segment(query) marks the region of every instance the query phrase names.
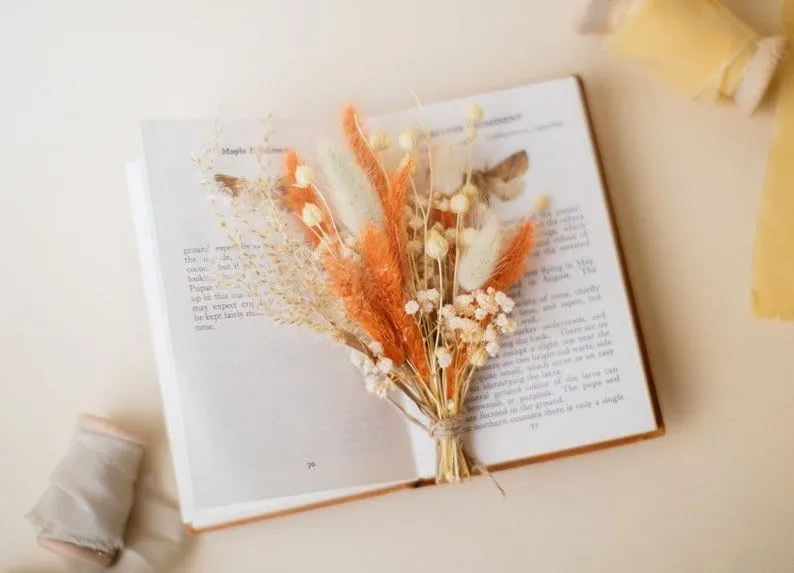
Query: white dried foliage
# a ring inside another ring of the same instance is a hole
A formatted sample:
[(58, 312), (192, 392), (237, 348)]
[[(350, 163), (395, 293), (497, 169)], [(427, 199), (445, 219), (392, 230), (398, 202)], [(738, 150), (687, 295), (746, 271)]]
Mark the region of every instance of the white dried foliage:
[[(257, 306), (259, 311), (279, 323), (307, 327), (326, 336), (336, 336), (340, 329), (350, 329), (340, 301), (328, 291), (325, 270), (289, 214), (282, 208), (276, 196), (278, 181), (269, 175), (270, 167), (258, 156), (260, 172), (256, 179), (245, 182), (237, 197), (232, 200), (214, 184), (214, 158), (217, 154), (219, 136), (207, 147), (202, 155), (194, 160), (205, 177), (205, 184), (209, 190), (208, 198), (215, 211), (221, 228), (225, 231), (230, 243), (227, 252), (233, 259), (234, 273), (218, 287), (245, 293)], [(271, 131), (267, 130), (262, 148), (266, 147)], [(226, 270), (221, 275), (229, 277), (230, 271)]]
[(320, 146), (318, 150), (319, 161), (328, 183), (328, 195), (337, 215), (338, 219), (353, 235), (358, 236), (369, 222), (380, 226), (383, 221), (383, 210), (377, 193), (371, 184), (367, 176), (347, 150), (337, 145), (327, 143)]
[(458, 283), (465, 291), (473, 291), (482, 287), (492, 275), (500, 254), (502, 238), (502, 230), (499, 222), (495, 214), (489, 212), (484, 218), (484, 222), (461, 257), (458, 270)]

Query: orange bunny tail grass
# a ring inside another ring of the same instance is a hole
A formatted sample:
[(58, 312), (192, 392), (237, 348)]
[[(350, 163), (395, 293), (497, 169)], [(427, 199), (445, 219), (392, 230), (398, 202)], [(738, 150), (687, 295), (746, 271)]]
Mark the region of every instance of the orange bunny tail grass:
[(345, 259), (326, 254), (323, 260), (326, 269), (328, 273), (331, 289), (343, 302), (347, 316), (356, 323), (374, 340), (381, 343), (385, 356), (389, 358), (396, 364), (402, 364), (405, 360), (405, 355), (397, 335), (376, 301), (378, 295), (368, 280), (363, 267), (351, 259)]
[(405, 354), (426, 381), (429, 377), (429, 368), (425, 352), (424, 344), (420, 330), (414, 319), (405, 312), (400, 261), (387, 232), (371, 225), (364, 229), (361, 236), (361, 254), (375, 291), (380, 298), (381, 306), (397, 334)]
[(528, 256), (533, 247), (534, 241), (534, 229), (532, 223), (528, 221), (521, 225), (509, 242), (502, 249), (494, 273), (487, 283), (486, 288), (491, 287), (498, 291), (506, 292), (520, 280), (526, 270)]
[(366, 139), (360, 129), (357, 119), (355, 108), (351, 106), (344, 110), (343, 117), (343, 129), (349, 146), (358, 164), (365, 172), (383, 201), (388, 193), (388, 181), (377, 157), (370, 147)]
[(292, 178), (294, 181), (295, 173), (296, 169), (300, 163), (300, 158), (297, 153), (293, 149), (288, 149), (285, 155), (284, 163), (285, 169), (284, 168), (286, 177)]

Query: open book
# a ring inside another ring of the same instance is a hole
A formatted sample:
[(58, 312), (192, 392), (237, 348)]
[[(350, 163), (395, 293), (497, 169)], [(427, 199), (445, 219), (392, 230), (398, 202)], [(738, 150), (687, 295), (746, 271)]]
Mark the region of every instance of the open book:
[[(427, 481), (435, 472), (435, 443), (385, 402), (366, 393), (360, 373), (350, 364), (344, 348), (305, 331), (275, 324), (261, 315), (244, 293), (220, 287), (216, 274), (232, 270), (235, 260), (202, 190), (200, 173), (191, 160), (211, 138), (218, 137), (217, 171), (252, 176), (258, 168), (252, 151), (262, 142), (261, 121), (228, 122), (218, 136), (212, 121), (142, 123), (144, 162), (129, 164), (128, 175), (164, 404), (184, 521), (197, 530), (368, 496)], [(423, 113), (433, 137), (462, 137), (464, 108), (475, 101), (487, 111), (473, 152), (475, 166), (491, 163), (524, 148), (531, 165), (522, 191), (507, 201), (495, 199), (500, 216), (509, 219), (530, 215), (535, 197), (546, 194), (551, 206), (537, 217), (538, 243), (531, 267), (514, 294), (518, 332), (504, 339), (501, 354), (486, 365), (473, 387), (466, 407), (467, 449), (476, 460), (494, 469), (658, 435), (663, 432), (626, 283), (579, 80), (569, 78), (428, 106)], [(277, 169), (286, 144), (307, 155), (308, 126), (276, 123), (267, 149)], [(407, 126), (421, 132), (419, 111), (413, 110), (367, 120), (367, 125), (396, 134)]]

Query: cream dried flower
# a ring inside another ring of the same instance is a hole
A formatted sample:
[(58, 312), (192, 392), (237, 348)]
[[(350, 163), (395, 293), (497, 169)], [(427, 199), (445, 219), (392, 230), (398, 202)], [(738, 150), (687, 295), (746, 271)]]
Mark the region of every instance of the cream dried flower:
[(383, 347), (381, 343), (377, 341), (372, 341), (368, 346), (369, 350), (375, 355), (380, 357), (383, 353)]
[(416, 137), (413, 132), (413, 131), (409, 129), (405, 129), (400, 135), (398, 139), (398, 146), (404, 151), (409, 152), (413, 150), (416, 144)]
[(498, 292), (494, 295), (495, 297), (495, 301), (499, 306), (503, 312), (508, 313), (512, 312), (515, 306), (515, 302), (510, 298), (503, 292)]
[(498, 342), (494, 341), (492, 341), (487, 344), (485, 348), (486, 352), (492, 357), (495, 357), (498, 353), (500, 349)]
[(445, 257), (449, 249), (449, 245), (446, 239), (437, 231), (433, 228), (427, 235), (425, 246), (425, 251), (428, 256), (439, 261)]
[(406, 314), (414, 316), (420, 309), (420, 304), (415, 300), (409, 300), (405, 305), (404, 309)]
[(307, 188), (312, 185), (315, 180), (316, 176), (315, 170), (310, 165), (300, 165), (296, 167), (295, 174), (295, 186), (302, 188)]
[(391, 146), (391, 142), (388, 134), (384, 132), (380, 131), (375, 131), (370, 134), (369, 140), (369, 144), (372, 150), (378, 152), (385, 151)]
[(467, 122), (471, 124), (478, 123), (482, 121), (484, 117), (484, 112), (482, 107), (475, 103), (471, 103), (465, 110), (465, 115)]
[(470, 203), (469, 198), (465, 194), (461, 193), (457, 193), (450, 199), (449, 204), (450, 211), (456, 214), (461, 215), (466, 213), (469, 209)]
[(318, 226), (323, 220), (323, 212), (318, 206), (312, 203), (306, 203), (303, 208), (301, 213), (302, 219), (307, 226), (312, 227)]

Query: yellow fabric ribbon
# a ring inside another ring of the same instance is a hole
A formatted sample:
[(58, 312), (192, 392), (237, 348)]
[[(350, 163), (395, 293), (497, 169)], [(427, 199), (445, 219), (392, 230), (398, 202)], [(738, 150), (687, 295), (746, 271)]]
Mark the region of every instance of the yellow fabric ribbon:
[(751, 60), (755, 54), (760, 36), (731, 12), (713, 0), (645, 0), (635, 3), (626, 15), (625, 21), (615, 30), (609, 41), (610, 49), (620, 56), (642, 62), (659, 78), (675, 86), (685, 96), (712, 102), (733, 97)]
[[(777, 134), (769, 158), (766, 180), (759, 213), (753, 273), (752, 302), (755, 314), (763, 318), (775, 318), (794, 321), (794, 61), (790, 58), (784, 62), (785, 68), (779, 95)], [(784, 0), (782, 16), (783, 25), (790, 40), (794, 40), (794, 0)]]

